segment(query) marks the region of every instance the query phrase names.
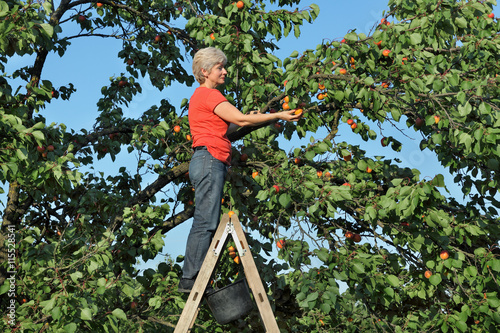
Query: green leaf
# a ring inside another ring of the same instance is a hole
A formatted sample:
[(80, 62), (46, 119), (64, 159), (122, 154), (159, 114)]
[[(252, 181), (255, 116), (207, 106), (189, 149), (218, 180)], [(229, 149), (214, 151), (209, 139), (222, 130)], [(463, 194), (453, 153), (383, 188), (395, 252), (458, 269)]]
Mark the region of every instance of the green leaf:
[(465, 269), (465, 274), (469, 275), (471, 277), (476, 277), (477, 273), (477, 268), (474, 266), (470, 266)]
[(455, 18), (455, 23), (458, 27), (462, 28), (466, 28), (467, 26), (467, 22), (466, 18), (462, 17), (459, 17)]
[(399, 287), (400, 283), (399, 278), (394, 275), (390, 275), (386, 276), (386, 282), (390, 284), (391, 286), (395, 287)]
[(468, 327), (466, 323), (462, 321), (458, 320), (457, 322), (456, 320), (454, 324), (456, 328), (457, 328), (462, 332), (466, 332)]
[(306, 298), (306, 302), (307, 300), (308, 302), (316, 300), (318, 298), (319, 294), (318, 292), (315, 292), (308, 294)]
[(345, 35), (345, 39), (351, 41), (357, 41), (358, 39), (358, 38), (357, 34), (353, 31)]
[(500, 272), (500, 260), (496, 259), (493, 259), (489, 261), (488, 260), (487, 264), (491, 269), (495, 271)]
[(327, 263), (329, 260), (330, 255), (329, 254), (327, 249), (323, 248), (322, 247), (319, 251), (317, 250), (315, 251), (317, 255), (318, 259), (320, 259), (322, 262)]
[(369, 86), (371, 86), (375, 82), (373, 78), (372, 77), (369, 77), (365, 78), (365, 84)]
[(55, 304), (56, 298), (51, 298), (51, 299), (44, 301), (40, 302), (40, 306), (43, 308), (43, 312), (46, 313), (47, 313), (53, 309)]
[(117, 308), (112, 311), (112, 315), (119, 319), (127, 320), (127, 317), (125, 313), (122, 309), (118, 308)]
[(39, 24), (45, 32), (49, 37), (52, 37), (54, 32), (53, 27), (53, 26), (47, 23), (46, 23)]
[(45, 139), (43, 132), (36, 130), (37, 131), (33, 131), (32, 134), (35, 139), (39, 145), (43, 145), (43, 143)]
[(76, 283), (79, 281), (77, 280), (83, 277), (83, 276), (82, 272), (78, 271), (75, 272), (71, 274), (70, 275), (70, 276), (74, 283)]
[(89, 308), (85, 308), (81, 310), (80, 318), (83, 320), (92, 320), (92, 316), (91, 309)]
[(421, 43), (422, 41), (422, 39), (420, 33), (414, 33), (410, 35), (410, 40), (412, 45), (417, 45)]
[(77, 328), (77, 325), (75, 323), (71, 323), (64, 326), (64, 332), (69, 333), (71, 333), (76, 332)]
[(268, 196), (268, 191), (262, 190), (260, 190), (257, 194), (255, 198), (258, 200), (263, 201), (267, 200)]
[(365, 269), (364, 265), (360, 262), (354, 262), (352, 266), (354, 271), (359, 274), (365, 273)]
[(0, 17), (1, 17), (5, 16), (8, 12), (9, 11), (9, 7), (7, 3), (3, 1), (0, 1)]
[(435, 286), (437, 286), (442, 280), (441, 275), (439, 274), (433, 274), (429, 279), (430, 283)]
[(279, 199), (279, 203), (285, 208), (288, 208), (291, 204), (291, 200), (292, 202), (291, 196), (287, 193), (283, 193), (285, 194), (280, 195)]
[(323, 313), (330, 314), (331, 310), (331, 308), (330, 304), (326, 303), (322, 303), (320, 306), (320, 309)]

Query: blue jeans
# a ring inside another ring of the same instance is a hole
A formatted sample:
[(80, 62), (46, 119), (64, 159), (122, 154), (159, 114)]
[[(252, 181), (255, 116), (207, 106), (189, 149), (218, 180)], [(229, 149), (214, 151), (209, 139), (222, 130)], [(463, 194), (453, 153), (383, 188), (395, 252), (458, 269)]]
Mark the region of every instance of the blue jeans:
[(197, 150), (192, 157), (189, 168), (189, 174), (191, 182), (195, 189), (195, 209), (192, 226), (187, 241), (183, 269), (183, 278), (191, 279), (195, 277), (199, 271), (204, 260), (215, 232), (220, 222), (221, 206), (221, 202), (226, 174), (228, 166), (222, 162), (216, 159), (206, 150)]

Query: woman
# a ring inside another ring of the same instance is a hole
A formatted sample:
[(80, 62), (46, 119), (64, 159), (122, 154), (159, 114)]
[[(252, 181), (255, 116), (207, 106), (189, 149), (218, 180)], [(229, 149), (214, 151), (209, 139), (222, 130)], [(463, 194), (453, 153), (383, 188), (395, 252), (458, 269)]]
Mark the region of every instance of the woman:
[(187, 242), (183, 268), (183, 275), (178, 287), (179, 292), (189, 293), (203, 262), (220, 219), (221, 205), (225, 176), (231, 160), (231, 143), (227, 136), (230, 123), (235, 125), (230, 128), (256, 125), (278, 119), (289, 121), (297, 121), (301, 115), (295, 115), (293, 110), (269, 114), (254, 113), (250, 114), (243, 114), (226, 99), (216, 87), (224, 83), (227, 72), (224, 67), (227, 61), (225, 54), (219, 49), (210, 47), (199, 50), (195, 55), (193, 62), (193, 73), (200, 86), (196, 89), (190, 100), (188, 116), (194, 151), (189, 168), (190, 179), (195, 189), (195, 208), (192, 227), (189, 234)]

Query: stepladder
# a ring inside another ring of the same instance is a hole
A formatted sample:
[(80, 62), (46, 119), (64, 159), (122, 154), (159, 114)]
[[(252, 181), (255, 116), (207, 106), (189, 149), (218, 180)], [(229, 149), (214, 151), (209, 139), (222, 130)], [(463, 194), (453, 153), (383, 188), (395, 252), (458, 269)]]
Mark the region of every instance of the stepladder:
[(181, 333), (190, 332), (195, 323), (203, 296), (219, 258), (225, 247), (226, 239), (230, 234), (233, 239), (244, 271), (248, 286), (252, 294), (267, 333), (278, 333), (280, 332), (265, 289), (259, 274), (252, 255), (244, 232), (238, 218), (235, 214), (231, 216), (224, 214), (213, 238), (207, 253), (185, 305), (182, 313), (175, 328), (174, 333)]

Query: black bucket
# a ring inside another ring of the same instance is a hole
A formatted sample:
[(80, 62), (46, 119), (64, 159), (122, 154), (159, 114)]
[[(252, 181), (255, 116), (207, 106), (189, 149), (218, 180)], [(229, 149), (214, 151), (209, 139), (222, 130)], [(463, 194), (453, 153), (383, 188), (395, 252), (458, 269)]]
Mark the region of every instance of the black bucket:
[(253, 308), (253, 302), (250, 296), (249, 288), (245, 279), (241, 279), (229, 285), (217, 290), (206, 296), (206, 300), (211, 311), (218, 323), (222, 325), (246, 316)]

